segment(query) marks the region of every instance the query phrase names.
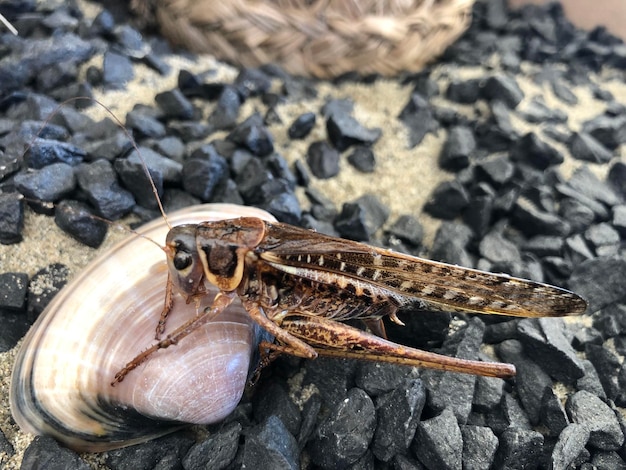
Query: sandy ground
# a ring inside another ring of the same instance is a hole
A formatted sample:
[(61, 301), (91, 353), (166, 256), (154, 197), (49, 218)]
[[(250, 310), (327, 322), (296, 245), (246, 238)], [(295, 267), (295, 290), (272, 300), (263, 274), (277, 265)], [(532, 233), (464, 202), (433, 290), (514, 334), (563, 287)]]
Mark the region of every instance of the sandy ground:
[[(430, 245), (439, 223), (420, 212), (432, 189), (444, 180), (453, 178), (452, 174), (444, 172), (438, 168), (437, 161), (445, 136), (444, 131), (428, 136), (417, 149), (408, 149), (406, 131), (396, 118), (408, 99), (412, 87), (404, 86), (393, 80), (379, 80), (374, 85), (348, 84), (337, 87), (326, 83), (319, 83), (319, 100), (283, 105), (278, 110), (283, 120), (287, 124), (303, 112), (319, 110), (326, 96), (352, 99), (355, 103), (355, 117), (366, 126), (383, 128), (383, 136), (374, 148), (378, 163), (375, 174), (359, 174), (343, 160), (340, 176), (326, 181), (314, 180), (313, 185), (336, 202), (337, 207), (366, 193), (374, 193), (392, 209), (391, 222), (402, 214), (412, 214), (418, 217), (426, 229), (426, 243)], [(27, 212), (23, 243), (9, 246), (0, 245), (0, 264), (2, 272), (15, 271), (26, 272), (30, 275), (53, 262), (60, 262), (70, 267), (73, 273), (79, 272), (88, 262), (120, 236), (119, 231), (113, 231), (102, 250), (94, 250), (80, 245), (61, 232), (54, 224), (53, 219)], [(109, 106), (122, 121), (133, 103), (153, 104), (154, 94), (175, 86), (178, 69), (183, 68), (199, 71), (217, 67), (216, 81), (233, 79), (237, 70), (225, 65), (218, 65), (211, 57), (201, 57), (194, 62), (178, 58), (171, 59), (172, 71), (165, 79), (145, 67), (127, 91), (99, 94), (98, 99)], [(541, 95), (549, 106), (561, 109), (569, 115), (571, 129), (577, 129), (583, 121), (602, 112), (605, 104), (594, 99), (587, 89), (576, 90), (581, 102), (575, 107), (567, 106), (556, 99), (548, 88), (540, 88), (528, 78), (535, 69), (525, 65), (525, 72), (517, 77), (527, 96), (518, 109), (522, 110), (533, 96)], [(16, 454), (10, 458), (0, 455), (0, 463), (8, 469), (19, 468), (23, 451), (33, 437), (22, 434), (9, 416), (8, 391), (12, 361), (16, 350), (0, 354), (0, 427), (15, 449)], [(309, 143), (326, 137), (323, 122), (319, 122), (306, 141), (296, 142), (288, 141), (285, 128), (270, 128), (276, 139), (276, 150), (291, 162), (303, 158)], [(454, 70), (443, 67), (436, 70), (433, 78), (442, 77), (439, 81), (442, 90), (448, 78), (460, 78), (483, 74), (484, 70), (474, 69)], [(621, 102), (626, 103), (626, 84), (619, 80), (611, 80), (603, 86), (611, 91)], [(560, 169), (567, 177), (580, 163), (568, 159)], [(518, 118), (513, 118), (513, 124), (522, 132), (529, 130), (531, 126)], [(258, 103), (250, 102), (242, 109), (241, 116), (247, 116)], [(105, 115), (102, 109), (94, 106), (91, 111), (94, 117), (101, 117)], [(469, 107), (459, 106), (460, 112), (473, 113)], [(97, 466), (97, 458), (91, 458), (92, 465)], [(597, 171), (601, 176), (604, 169), (597, 167)], [(565, 147), (555, 144), (565, 154)], [(300, 201), (306, 208), (306, 200)]]

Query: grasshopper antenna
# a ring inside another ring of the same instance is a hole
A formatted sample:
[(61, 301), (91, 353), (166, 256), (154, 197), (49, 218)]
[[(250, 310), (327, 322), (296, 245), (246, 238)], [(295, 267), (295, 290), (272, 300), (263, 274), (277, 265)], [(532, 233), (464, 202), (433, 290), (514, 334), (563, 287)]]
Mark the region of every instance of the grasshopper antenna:
[[(155, 197), (161, 214), (170, 231), (172, 228), (164, 209), (156, 187), (152, 178), (149, 172), (148, 167), (133, 137), (124, 125), (109, 107), (96, 99), (82, 96), (70, 98), (60, 103), (42, 125), (37, 133), (33, 137), (28, 147), (30, 148), (48, 123), (52, 116), (53, 116), (65, 106), (71, 103), (82, 100), (87, 100), (91, 102), (94, 102), (103, 108), (112, 118), (124, 133), (136, 151), (143, 165), (144, 172), (150, 184), (153, 193)], [(97, 219), (104, 220), (104, 219), (97, 217)]]
[(2, 23), (13, 35), (18, 36), (18, 32), (16, 28), (1, 14), (0, 15), (0, 23)]

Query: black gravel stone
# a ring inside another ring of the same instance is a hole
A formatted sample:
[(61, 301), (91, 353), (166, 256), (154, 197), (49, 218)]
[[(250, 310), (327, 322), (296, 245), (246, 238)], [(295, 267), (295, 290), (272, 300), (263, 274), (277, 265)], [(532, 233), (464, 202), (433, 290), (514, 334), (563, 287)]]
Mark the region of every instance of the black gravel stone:
[(194, 107), (190, 101), (183, 94), (180, 89), (175, 89), (163, 92), (156, 94), (155, 101), (167, 118), (174, 119), (181, 119), (185, 120), (192, 119), (195, 113)]
[[(553, 256), (558, 256), (562, 255), (565, 243), (565, 240), (557, 236), (551, 236), (539, 235), (528, 240), (523, 245), (523, 250), (530, 252), (540, 257)], [(567, 238), (572, 241), (576, 236)]]
[(523, 407), (531, 423), (535, 425), (540, 421), (541, 415), (541, 397), (543, 396), (545, 388), (552, 387), (553, 382), (547, 373), (543, 370), (542, 366), (529, 358), (525, 355), (522, 344), (516, 340), (507, 340), (496, 346), (496, 350), (499, 356), (503, 361), (514, 364), (517, 370), (516, 381), (516, 388)]
[(334, 147), (341, 152), (353, 145), (371, 145), (379, 139), (382, 133), (381, 129), (369, 129), (364, 127), (351, 115), (339, 112), (333, 112), (327, 119), (326, 126), (328, 137)]
[(14, 273), (9, 272), (0, 274), (0, 312), (12, 312), (17, 313), (25, 311), (26, 303), (26, 296), (28, 288), (28, 275), (25, 273)]
[(315, 125), (316, 121), (316, 116), (314, 112), (309, 112), (301, 115), (292, 123), (288, 129), (288, 134), (289, 138), (294, 139), (303, 139), (308, 136), (311, 131)]
[(579, 193), (591, 199), (609, 206), (618, 205), (621, 201), (620, 197), (612, 189), (609, 184), (600, 180), (587, 166), (582, 166), (575, 170), (570, 179), (568, 180), (567, 185)]
[(123, 89), (127, 82), (131, 81), (134, 77), (134, 70), (131, 60), (126, 56), (113, 52), (105, 52), (103, 63), (103, 72), (102, 79), (105, 86), (116, 89)]
[(374, 172), (376, 165), (376, 159), (373, 151), (370, 147), (358, 145), (353, 150), (347, 158), (347, 161), (354, 167), (361, 172), (366, 173), (370, 173)]
[(94, 218), (93, 213), (87, 205), (78, 201), (64, 200), (57, 205), (55, 213), (55, 223), (64, 231), (80, 242), (93, 248), (98, 248), (103, 242), (107, 232), (108, 226), (104, 221)]
[(161, 138), (166, 135), (166, 128), (156, 117), (153, 112), (149, 112), (145, 108), (137, 107), (128, 113), (127, 113), (125, 125), (137, 132), (137, 137)]
[(575, 266), (568, 284), (569, 288), (576, 292), (588, 301), (589, 305), (588, 312), (594, 312), (615, 302), (622, 300), (626, 295), (623, 289), (623, 280), (626, 279), (626, 260), (618, 256), (604, 257), (587, 260)]
[(562, 322), (552, 319), (541, 318), (539, 319), (523, 319), (518, 324), (518, 338), (524, 346), (524, 352), (542, 366), (543, 370), (547, 372), (556, 380), (566, 383), (572, 383), (584, 375), (584, 368), (574, 349), (564, 334), (564, 326)]
[[(161, 174), (164, 182), (174, 184), (179, 184), (182, 179), (182, 164), (169, 158), (167, 158), (157, 152), (146, 147), (139, 146), (139, 154), (135, 149), (130, 153), (126, 159), (129, 165), (142, 166), (145, 164), (149, 171)], [(193, 153), (189, 158), (200, 158), (204, 155), (202, 149), (205, 147), (201, 147)], [(117, 160), (116, 162), (116, 170), (117, 168)]]
[(208, 119), (208, 123), (216, 130), (229, 129), (233, 128), (237, 123), (237, 119), (239, 115), (240, 109), (242, 102), (241, 97), (235, 88), (231, 86), (224, 86), (224, 87), (220, 94), (215, 107)]
[(111, 161), (125, 153), (131, 148), (131, 144), (126, 136), (120, 131), (109, 137), (96, 141), (84, 144), (84, 147), (87, 154), (85, 158), (88, 161), (94, 161), (102, 158)]
[(501, 74), (497, 74), (488, 78), (481, 91), (481, 96), (490, 101), (500, 101), (507, 105), (511, 109), (515, 109), (524, 97), (524, 95), (517, 82), (513, 76)]
[(526, 198), (518, 198), (513, 209), (512, 220), (515, 226), (528, 236), (541, 235), (548, 235), (565, 236), (569, 234), (571, 229), (570, 224), (554, 214), (542, 211)]
[(242, 463), (242, 468), (282, 468), (295, 470), (299, 468), (299, 449), (295, 437), (291, 435), (279, 418), (275, 416), (270, 416), (265, 422), (254, 428), (246, 435), (243, 452)]
[(626, 239), (626, 205), (613, 206), (612, 217), (612, 226), (619, 234), (622, 239)]
[(557, 109), (552, 109), (547, 106), (544, 101), (538, 98), (533, 98), (519, 113), (523, 119), (530, 123), (545, 123), (550, 122), (559, 123), (563, 123), (567, 122), (567, 115), (563, 112)]
[(462, 434), (454, 414), (451, 410), (445, 409), (436, 417), (426, 420), (420, 422), (418, 426), (414, 441), (410, 447), (419, 460), (427, 468), (461, 468), (463, 445)]
[(14, 181), (17, 190), (25, 196), (32, 199), (40, 201), (58, 201), (72, 192), (76, 185), (76, 181), (73, 168), (69, 165), (64, 163), (56, 163), (47, 166), (39, 170), (34, 170), (27, 173), (21, 173), (15, 176)]
[(12, 244), (22, 242), (22, 232), (24, 224), (24, 207), (23, 198), (17, 193), (0, 193), (0, 243), (5, 244)]
[(134, 446), (108, 451), (105, 455), (105, 463), (109, 468), (123, 470), (139, 470), (177, 468), (181, 459), (185, 456), (194, 443), (193, 439), (187, 436), (183, 433), (176, 433), (171, 435), (150, 441), (140, 446)]
[(228, 175), (228, 164), (225, 158), (217, 153), (211, 144), (206, 144), (191, 155), (190, 159), (184, 162), (182, 173), (182, 177), (184, 189), (204, 202), (209, 202), (213, 196), (219, 183), (226, 179)]
[(510, 154), (511, 159), (516, 162), (529, 164), (540, 170), (544, 170), (551, 166), (560, 164), (565, 160), (560, 152), (543, 141), (533, 132), (530, 132), (517, 141), (511, 149)]
[[(429, 407), (437, 413), (447, 409), (452, 411), (460, 424), (466, 424), (472, 407), (472, 401), (477, 376), (469, 374), (450, 374), (433, 371), (423, 371), (423, 377), (434, 377), (426, 384), (429, 390), (428, 401)], [(446, 339), (442, 347), (442, 352), (447, 355), (464, 359), (476, 360), (477, 359), (485, 328), (483, 322), (477, 318), (471, 318), (467, 325)]]
[(590, 226), (583, 235), (598, 256), (608, 256), (617, 254), (620, 248), (620, 237), (619, 232), (612, 227), (609, 223), (602, 223)]
[(40, 436), (36, 436), (24, 453), (21, 468), (25, 469), (35, 469), (42, 468), (43, 463), (46, 469), (55, 470), (89, 470), (91, 467), (76, 453), (62, 446), (56, 441), (50, 437)]
[(110, 220), (116, 220), (130, 212), (135, 204), (135, 200), (130, 192), (122, 188), (118, 183), (116, 174), (110, 162), (103, 160), (98, 160), (89, 164), (85, 163), (78, 166), (76, 173), (78, 185), (87, 195), (89, 201), (96, 209), (101, 216)]
[(622, 200), (626, 200), (626, 163), (616, 161), (611, 167), (607, 176), (607, 180), (613, 190), (621, 196)]
[(82, 162), (86, 155), (83, 150), (71, 144), (53, 140), (37, 138), (26, 152), (25, 157), (28, 166), (35, 169), (40, 169), (45, 167), (54, 163), (64, 163), (71, 166), (75, 166)]
[(442, 151), (439, 157), (439, 164), (441, 168), (451, 171), (457, 171), (469, 166), (470, 159), (476, 147), (476, 142), (474, 138), (472, 130), (468, 127), (462, 126), (456, 126), (450, 129)]
[(232, 422), (225, 425), (203, 441), (193, 445), (182, 460), (183, 468), (194, 469), (204, 468), (217, 469), (224, 469), (234, 460), (237, 452), (242, 428), (241, 424), (237, 422)]
[(398, 216), (398, 219), (389, 226), (386, 231), (391, 236), (396, 237), (404, 242), (405, 242), (417, 247), (421, 245), (424, 235), (424, 230), (418, 219), (410, 215), (404, 215)]
[(245, 68), (241, 70), (234, 83), (241, 96), (246, 97), (244, 98), (267, 94), (271, 87), (271, 77), (262, 70), (254, 68)]
[(469, 195), (464, 187), (459, 181), (454, 180), (452, 181), (445, 181), (437, 186), (424, 206), (424, 211), (434, 217), (448, 220), (457, 217), (466, 208), (469, 203)]
[(493, 263), (504, 265), (508, 264), (509, 265), (521, 262), (521, 255), (517, 245), (505, 238), (499, 231), (487, 233), (479, 243), (479, 251), (480, 255)]
[(364, 195), (356, 200), (352, 203), (344, 203), (342, 210), (335, 221), (334, 225), (337, 231), (345, 238), (360, 241), (367, 241), (386, 221), (389, 215), (389, 209), (380, 202), (377, 197), (370, 195)]
[(28, 287), (28, 275), (25, 273), (2, 273), (0, 276), (0, 321), (3, 327), (0, 333), (0, 352), (5, 352), (13, 348), (17, 343), (27, 332), (31, 324), (27, 317), (25, 312), (26, 306), (26, 298)]
[(400, 383), (396, 389), (381, 396), (376, 400), (376, 410), (377, 424), (372, 447), (375, 457), (384, 462), (390, 462), (397, 454), (405, 455), (414, 437), (426, 399), (426, 391), (420, 379), (406, 379)]
[(578, 159), (595, 163), (608, 163), (613, 157), (612, 153), (594, 138), (590, 135), (583, 132), (574, 132), (567, 143), (569, 149), (573, 157)]
[(15, 41), (11, 43), (11, 49), (5, 50), (0, 68), (0, 81), (3, 85), (2, 90), (3, 94), (16, 89), (23, 88), (45, 70), (54, 65), (62, 62), (78, 64), (88, 60), (93, 54), (95, 50), (90, 43), (71, 33), (65, 33), (46, 38), (31, 38), (27, 41)]
[(318, 141), (312, 143), (308, 148), (306, 157), (307, 163), (312, 174), (318, 178), (323, 179), (327, 179), (336, 176), (339, 172), (339, 158), (340, 156), (338, 151), (325, 141)]
[(507, 156), (495, 156), (497, 157), (478, 163), (476, 166), (476, 175), (495, 187), (499, 187), (505, 184), (513, 177), (515, 168)]
[(34, 322), (39, 315), (58, 292), (67, 282), (69, 270), (66, 266), (58, 263), (54, 263), (40, 270), (31, 278), (28, 289), (27, 304), (27, 314), (29, 321)]
[(292, 435), (298, 435), (300, 428), (301, 418), (299, 410), (289, 396), (286, 389), (280, 384), (276, 382), (266, 382), (255, 391), (253, 406), (254, 417), (257, 422), (263, 422), (272, 416), (276, 416)]
[(566, 411), (572, 423), (579, 424), (585, 427), (590, 433), (588, 444), (596, 448), (604, 450), (617, 450), (624, 444), (624, 436), (614, 412), (610, 407), (596, 396), (584, 390), (577, 392), (568, 398), (566, 405)]
[(476, 384), (473, 397), (472, 404), (473, 409), (479, 412), (488, 412), (496, 408), (500, 404), (503, 393), (504, 381), (499, 378), (477, 376), (476, 380)]
[(264, 126), (262, 116), (256, 112), (240, 124), (238, 124), (235, 128), (227, 137), (229, 140), (253, 153), (255, 155), (260, 157), (269, 155), (274, 151), (273, 138), (268, 129)]
[(322, 468), (342, 468), (352, 464), (362, 457), (367, 450), (374, 435), (376, 423), (376, 414), (374, 404), (368, 395), (360, 389), (354, 388), (349, 390), (345, 399), (331, 411), (328, 417), (321, 422), (308, 446), (312, 462)]
[(537, 468), (541, 454), (544, 441), (544, 437), (539, 432), (511, 427), (506, 430), (500, 435), (498, 448), (494, 462), (494, 468), (506, 469)]
[(400, 113), (399, 118), (409, 131), (409, 148), (413, 148), (421, 143), (426, 134), (434, 132), (439, 128), (439, 122), (434, 118), (432, 107), (422, 96), (417, 93), (413, 93), (410, 98), (407, 104)]
[(583, 123), (582, 131), (588, 133), (603, 145), (610, 150), (614, 150), (622, 144), (626, 142), (626, 116), (611, 117), (611, 116), (601, 115)]
[(446, 93), (446, 98), (454, 102), (465, 104), (473, 104), (481, 97), (481, 79), (468, 79), (468, 80), (458, 81), (452, 81), (448, 86)]
[(553, 469), (566, 469), (572, 466), (576, 467), (577, 459), (586, 451), (585, 446), (589, 439), (590, 431), (584, 424), (569, 424), (561, 433), (554, 447), (551, 457), (551, 464)]
[(431, 252), (432, 259), (468, 267), (473, 266), (473, 261), (466, 249), (467, 245), (473, 234), (470, 228), (463, 224), (456, 222), (444, 222), (437, 231)]
[(565, 427), (569, 424), (567, 416), (559, 398), (551, 388), (546, 388), (542, 399), (541, 406), (542, 410), (541, 417), (541, 424), (547, 428), (549, 436), (559, 436)]
[(598, 375), (599, 380), (607, 397), (612, 400), (616, 400), (619, 396), (621, 392), (621, 387), (619, 381), (619, 375), (621, 367), (620, 360), (614, 352), (600, 346), (591, 344), (587, 344), (585, 348), (585, 355), (592, 364)]
[[(592, 224), (596, 217), (596, 215), (593, 210), (589, 207), (590, 204), (597, 207), (591, 200), (585, 199), (586, 204), (574, 198), (564, 198), (559, 205), (559, 215), (569, 223), (573, 233), (578, 233), (584, 231)], [(597, 208), (602, 212), (603, 208)]]
[(468, 470), (478, 470), (482, 469), (493, 468), (492, 465), (498, 445), (498, 439), (489, 427), (466, 425), (460, 427), (463, 441), (463, 450), (462, 457), (463, 469)]

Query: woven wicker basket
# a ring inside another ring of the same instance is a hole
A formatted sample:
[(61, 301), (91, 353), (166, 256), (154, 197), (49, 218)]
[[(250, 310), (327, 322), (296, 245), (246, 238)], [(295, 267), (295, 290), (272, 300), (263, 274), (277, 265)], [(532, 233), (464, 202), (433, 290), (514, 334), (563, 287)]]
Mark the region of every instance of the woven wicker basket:
[(133, 0), (134, 8), (145, 19), (155, 19), (164, 35), (172, 42), (195, 52), (206, 52), (230, 63), (251, 67), (269, 63), (277, 63), (294, 75), (329, 78), (353, 71), (363, 74), (378, 73), (384, 75), (394, 75), (402, 71), (419, 71), (424, 64), (438, 55), (467, 28), (474, 0), (207, 0)]

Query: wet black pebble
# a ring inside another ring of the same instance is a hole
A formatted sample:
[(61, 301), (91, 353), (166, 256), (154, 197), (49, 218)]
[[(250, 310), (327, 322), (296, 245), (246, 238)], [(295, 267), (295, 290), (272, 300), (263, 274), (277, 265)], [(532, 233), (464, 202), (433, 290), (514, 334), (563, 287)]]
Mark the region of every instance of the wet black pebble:
[(288, 134), (289, 138), (294, 139), (302, 139), (309, 135), (314, 126), (316, 122), (316, 117), (315, 113), (309, 112), (301, 115), (292, 123), (288, 129)]
[(349, 390), (345, 399), (331, 411), (330, 415), (320, 424), (309, 443), (308, 448), (313, 463), (325, 469), (345, 467), (355, 462), (365, 454), (373, 437), (376, 424), (375, 406), (370, 397), (362, 390), (357, 387)]
[(436, 218), (444, 219), (448, 220), (457, 217), (461, 212), (469, 203), (469, 195), (464, 186), (459, 182), (455, 180), (451, 181), (444, 181), (437, 186), (424, 206), (424, 211)]
[(370, 147), (359, 145), (354, 147), (353, 151), (348, 155), (347, 160), (349, 163), (359, 171), (363, 173), (371, 173), (375, 171), (376, 165), (376, 159), (373, 151)]
[(14, 347), (27, 331), (31, 324), (26, 315), (26, 298), (29, 282), (27, 273), (18, 273), (8, 272), (0, 274), (0, 321), (3, 327), (0, 333), (0, 352), (4, 352), (9, 350)]
[(29, 321), (34, 322), (48, 304), (67, 282), (69, 270), (65, 265), (58, 263), (54, 263), (41, 269), (31, 278), (28, 289), (27, 304), (27, 314)]
[(5, 244), (10, 244), (19, 243), (22, 239), (22, 233), (24, 222), (24, 202), (22, 197), (17, 193), (0, 193), (0, 243)]
[(149, 441), (139, 446), (132, 446), (120, 449), (109, 451), (105, 454), (105, 462), (108, 467), (112, 469), (120, 470), (166, 468), (174, 468), (179, 467), (182, 459), (189, 451), (194, 443), (194, 440), (183, 432), (179, 432), (171, 435)]
[(182, 174), (183, 188), (191, 194), (199, 198), (204, 202), (210, 201), (219, 183), (225, 179), (228, 175), (228, 164), (225, 158), (219, 154), (217, 152), (212, 144), (206, 144), (195, 151), (183, 165)]
[(339, 162), (340, 156), (338, 151), (325, 141), (318, 141), (311, 144), (307, 151), (306, 160), (311, 173), (318, 178), (323, 179), (327, 179), (335, 176), (339, 173), (340, 167)]
[(453, 412), (449, 409), (445, 409), (437, 416), (420, 422), (418, 426), (414, 441), (410, 447), (419, 460), (427, 468), (448, 468), (452, 469), (461, 468), (463, 445), (461, 430)]
[(476, 147), (476, 143), (471, 129), (465, 126), (455, 126), (450, 130), (442, 151), (439, 157), (439, 164), (441, 168), (451, 171), (457, 171), (469, 166), (470, 159)]
[(62, 446), (56, 441), (50, 437), (37, 436), (25, 451), (22, 461), (21, 468), (25, 470), (34, 470), (40, 468), (43, 462), (45, 462), (45, 468), (52, 470), (89, 470), (91, 467), (74, 452)]
[(92, 163), (86, 164), (81, 164), (77, 169), (76, 173), (78, 185), (87, 195), (89, 201), (97, 210), (100, 215), (105, 218), (111, 220), (116, 220), (130, 212), (135, 204), (134, 198), (130, 192), (122, 188), (119, 183), (115, 171), (110, 163), (105, 160), (97, 160)]
[(26, 173), (21, 173), (15, 176), (14, 180), (16, 187), (20, 193), (27, 197), (37, 201), (57, 201), (70, 194), (74, 189), (76, 185), (76, 181), (73, 168), (69, 165), (65, 163), (54, 163), (41, 169)]
[(388, 462), (395, 456), (399, 454), (406, 454), (416, 431), (422, 411), (426, 401), (426, 391), (421, 380), (412, 378), (404, 380), (393, 390), (377, 397), (376, 402), (376, 410), (377, 424), (372, 446), (372, 451), (376, 458), (384, 462)]
[(198, 469), (202, 468), (221, 469), (226, 468), (235, 458), (239, 446), (239, 442), (242, 429), (241, 423), (236, 422), (232, 422), (225, 425), (216, 432), (213, 433), (206, 439), (193, 445), (189, 450), (182, 460), (183, 468), (190, 469)]
[(300, 453), (296, 439), (287, 429), (280, 419), (275, 416), (270, 416), (267, 420), (247, 432), (243, 449), (242, 464), (242, 468), (282, 468), (296, 470), (299, 468), (299, 457)]
[(98, 248), (103, 242), (107, 232), (108, 226), (104, 221), (95, 218), (92, 210), (85, 204), (79, 201), (63, 200), (57, 206), (55, 212), (55, 223), (64, 231), (80, 242), (93, 248)]
[(360, 124), (353, 116), (344, 113), (336, 112), (329, 116), (326, 122), (326, 126), (328, 137), (336, 149), (341, 152), (353, 145), (363, 144), (368, 145), (374, 144), (380, 137), (383, 132), (379, 129), (369, 129)]

